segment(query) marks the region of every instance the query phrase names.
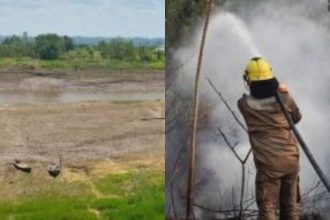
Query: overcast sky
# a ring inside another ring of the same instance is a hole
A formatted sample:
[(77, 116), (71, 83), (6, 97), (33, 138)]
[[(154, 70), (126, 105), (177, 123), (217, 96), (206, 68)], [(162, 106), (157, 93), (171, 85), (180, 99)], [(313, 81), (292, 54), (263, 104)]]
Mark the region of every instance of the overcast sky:
[(55, 33), (63, 35), (78, 36), (97, 36), (112, 37), (116, 36), (131, 37), (135, 36), (148, 37), (165, 37), (165, 0), (0, 0), (0, 35), (22, 34), (26, 30), (32, 37), (41, 33)]

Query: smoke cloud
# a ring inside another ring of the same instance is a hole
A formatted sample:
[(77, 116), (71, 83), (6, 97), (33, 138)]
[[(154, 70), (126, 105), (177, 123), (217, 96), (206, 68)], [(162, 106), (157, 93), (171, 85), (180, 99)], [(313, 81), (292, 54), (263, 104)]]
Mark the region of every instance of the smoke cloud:
[[(329, 68), (330, 46), (330, 14), (327, 10), (327, 1), (323, 0), (311, 1), (304, 0), (288, 1), (281, 0), (279, 1), (265, 1), (256, 5), (249, 3), (242, 3), (239, 8), (231, 3), (222, 8), (215, 11), (210, 21), (206, 42), (202, 67), (201, 88), (201, 98), (207, 101), (211, 107), (211, 125), (204, 129), (199, 131), (197, 155), (198, 165), (198, 182), (208, 178), (197, 196), (196, 200), (201, 203), (219, 206), (220, 203), (225, 207), (229, 202), (223, 199), (232, 197), (232, 186), (240, 186), (240, 167), (239, 163), (232, 153), (217, 134), (216, 127), (220, 126), (227, 135), (232, 143), (239, 142), (236, 148), (240, 155), (244, 156), (250, 148), (246, 133), (241, 129), (206, 81), (204, 77), (209, 77), (226, 98), (236, 113), (240, 116), (236, 103), (243, 93), (248, 93), (242, 79), (243, 71), (247, 62), (254, 56), (263, 56), (270, 61), (275, 76), (283, 83), (289, 87), (289, 91), (300, 108), (304, 119), (297, 125), (308, 146), (326, 174), (330, 177), (328, 158), (330, 154), (328, 130), (330, 130), (330, 85), (330, 72)], [(188, 96), (192, 94), (193, 84), (196, 71), (197, 55), (200, 43), (202, 27), (198, 27), (193, 37), (193, 43), (187, 47), (178, 49), (174, 55), (174, 59), (185, 65), (180, 69), (174, 86)], [(301, 181), (302, 193), (311, 188), (319, 179), (301, 150)], [(248, 160), (249, 180), (249, 190), (246, 195), (247, 199), (253, 196), (254, 178), (254, 166), (252, 157)], [(212, 178), (204, 170), (210, 170)], [(221, 192), (214, 193), (219, 187)]]

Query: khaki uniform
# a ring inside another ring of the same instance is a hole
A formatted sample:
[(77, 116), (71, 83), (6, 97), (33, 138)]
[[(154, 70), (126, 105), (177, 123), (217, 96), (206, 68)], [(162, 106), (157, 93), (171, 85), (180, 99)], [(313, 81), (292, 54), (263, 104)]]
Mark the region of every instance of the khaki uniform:
[[(245, 120), (248, 127), (250, 141), (253, 152), (255, 164), (257, 169), (256, 184), (256, 192), (257, 202), (260, 213), (260, 219), (267, 220), (275, 220), (277, 207), (280, 207), (280, 215), (282, 219), (299, 220), (299, 204), (298, 199), (299, 195), (298, 188), (299, 154), (298, 142), (290, 129), (290, 127), (279, 105), (274, 97), (263, 99), (256, 99), (248, 95), (244, 95), (238, 102), (238, 106)], [(295, 124), (302, 118), (298, 107), (288, 93), (282, 93), (283, 100), (292, 118)]]

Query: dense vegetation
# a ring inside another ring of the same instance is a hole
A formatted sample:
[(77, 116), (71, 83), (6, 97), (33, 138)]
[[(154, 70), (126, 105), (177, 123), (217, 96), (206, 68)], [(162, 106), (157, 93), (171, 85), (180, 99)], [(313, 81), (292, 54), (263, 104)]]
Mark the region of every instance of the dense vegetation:
[(191, 34), (193, 24), (197, 22), (203, 14), (206, 6), (206, 1), (202, 0), (167, 0), (166, 3), (166, 48), (174, 47), (183, 43), (181, 39), (185, 36)]
[(79, 69), (89, 67), (121, 68), (134, 67), (142, 68), (146, 67), (155, 68), (164, 68), (164, 51), (157, 45), (134, 44), (132, 40), (121, 38), (114, 38), (108, 41), (101, 40), (97, 45), (77, 44), (68, 36), (60, 36), (56, 34), (41, 34), (34, 38), (29, 38), (25, 32), (22, 36), (13, 36), (5, 38), (0, 45), (0, 67), (18, 66), (31, 69), (40, 68), (66, 68)]

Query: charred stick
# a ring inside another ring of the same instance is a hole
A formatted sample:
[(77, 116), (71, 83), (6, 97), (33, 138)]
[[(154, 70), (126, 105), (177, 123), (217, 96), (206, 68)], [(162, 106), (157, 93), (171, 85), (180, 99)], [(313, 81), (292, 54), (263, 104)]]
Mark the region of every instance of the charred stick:
[(227, 137), (222, 130), (219, 127), (217, 128), (219, 132), (225, 141), (227, 145), (234, 154), (237, 159), (243, 164), (244, 163), (243, 159), (240, 158), (240, 157), (234, 148), (237, 144), (236, 142), (233, 146), (231, 143), (230, 143)]
[[(235, 120), (243, 130), (247, 133), (248, 133), (248, 129), (245, 126), (239, 119), (234, 111), (230, 106), (228, 102), (224, 97), (221, 92), (215, 86), (210, 79), (211, 78), (206, 77), (206, 79), (209, 83), (212, 88), (218, 95), (220, 99), (225, 105), (225, 106), (229, 111)], [(244, 164), (248, 159), (252, 151), (252, 147), (247, 154), (244, 160)]]
[(236, 114), (232, 108), (230, 106), (228, 102), (224, 97), (220, 91), (216, 89), (215, 85), (214, 85), (210, 79), (211, 78), (206, 77), (207, 80), (212, 88), (218, 95), (221, 100), (225, 105), (226, 107), (232, 115), (236, 121), (245, 132), (248, 132), (248, 130), (245, 126), (238, 118)]

